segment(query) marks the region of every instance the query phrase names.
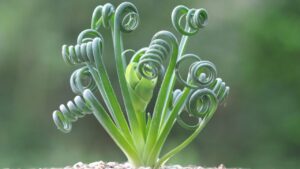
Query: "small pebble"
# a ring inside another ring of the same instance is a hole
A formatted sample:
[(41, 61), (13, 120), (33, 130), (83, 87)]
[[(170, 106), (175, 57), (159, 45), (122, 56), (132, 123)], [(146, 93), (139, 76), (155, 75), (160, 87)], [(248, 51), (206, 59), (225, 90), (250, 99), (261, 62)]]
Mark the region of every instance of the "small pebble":
[[(75, 164), (72, 166), (67, 166), (62, 169), (135, 169), (127, 162), (125, 163), (109, 162), (106, 163), (102, 161), (97, 161), (99, 162), (94, 162), (87, 164), (82, 163), (84, 162), (79, 162)], [(180, 165), (174, 165), (162, 166), (161, 169), (226, 169), (224, 165), (222, 164), (217, 167), (213, 168), (204, 168), (200, 166), (188, 166), (184, 167)], [(152, 169), (149, 167), (140, 167), (136, 169)]]

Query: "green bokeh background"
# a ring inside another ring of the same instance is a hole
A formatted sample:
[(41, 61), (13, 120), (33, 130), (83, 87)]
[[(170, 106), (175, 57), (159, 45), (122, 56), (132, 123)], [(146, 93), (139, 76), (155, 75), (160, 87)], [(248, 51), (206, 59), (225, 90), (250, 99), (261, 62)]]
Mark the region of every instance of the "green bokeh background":
[[(299, 168), (300, 162), (300, 65), (300, 1), (266, 0), (158, 0), (136, 0), (132, 2), (138, 7), (141, 20), (140, 26), (132, 33), (124, 35), (126, 48), (138, 49), (148, 45), (153, 34), (162, 29), (169, 30), (176, 33), (171, 24), (170, 15), (173, 8), (177, 5), (182, 4), (196, 8), (202, 7), (207, 9), (209, 13), (209, 25), (189, 41), (187, 50), (215, 63), (219, 71), (219, 75), (230, 85), (231, 91), (226, 107), (220, 107), (214, 118), (194, 142), (187, 148), (170, 161), (170, 163), (193, 164), (208, 166), (215, 166), (222, 163), (229, 167), (264, 168), (281, 168), (288, 169)], [(57, 130), (52, 121), (52, 111), (58, 108), (59, 104), (66, 102), (74, 97), (69, 87), (69, 77), (75, 67), (67, 66), (63, 61), (60, 54), (62, 44), (75, 44), (77, 35), (80, 31), (89, 27), (92, 11), (98, 5), (110, 2), (116, 5), (123, 1), (83, 0), (0, 0), (0, 168), (7, 167), (19, 168), (38, 167), (56, 167), (70, 165), (80, 161), (88, 163), (99, 160), (122, 162), (126, 160), (120, 151), (92, 116), (88, 116), (75, 123), (71, 134), (64, 134)], [(112, 52), (110, 32), (106, 29), (103, 33), (106, 45), (105, 60), (110, 70), (112, 80), (116, 81), (116, 77), (113, 73), (114, 64)], [(186, 136), (186, 132), (176, 126), (169, 139), (167, 148), (176, 145), (178, 141)]]

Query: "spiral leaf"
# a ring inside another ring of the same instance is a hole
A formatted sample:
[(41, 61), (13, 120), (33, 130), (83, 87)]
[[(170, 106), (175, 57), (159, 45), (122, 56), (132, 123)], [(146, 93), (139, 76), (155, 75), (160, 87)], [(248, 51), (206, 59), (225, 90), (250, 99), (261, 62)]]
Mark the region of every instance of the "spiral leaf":
[(118, 25), (114, 25), (120, 27), (122, 32), (128, 33), (135, 30), (138, 27), (139, 23), (139, 16), (137, 8), (132, 3), (128, 2), (125, 2), (118, 6), (118, 7), (116, 10), (115, 15), (116, 23), (118, 23)]
[[(189, 36), (196, 34), (199, 30), (199, 29), (204, 27), (207, 25), (208, 19), (208, 15), (206, 10), (202, 8), (198, 9), (190, 9), (185, 6), (181, 5), (175, 8), (172, 13), (172, 22), (175, 29), (180, 33), (184, 35)], [(183, 25), (184, 20), (185, 18), (185, 25)]]
[(87, 29), (85, 30), (84, 30), (81, 32), (80, 33), (78, 36), (77, 40), (77, 44), (85, 43), (93, 41), (93, 39), (98, 38), (102, 39), (100, 40), (103, 41), (103, 37), (102, 36), (98, 31), (91, 29)]
[[(196, 89), (200, 87), (206, 87), (212, 84), (216, 78), (217, 72), (216, 68), (214, 64), (208, 61), (201, 61), (199, 57), (197, 55), (191, 54), (186, 54), (177, 62), (175, 70), (177, 78), (181, 83), (190, 88)], [(193, 59), (197, 61), (191, 64), (189, 69), (187, 81), (183, 80), (182, 76), (180, 75), (179, 68), (182, 63), (183, 62), (188, 60), (189, 59)]]
[(189, 129), (196, 129), (199, 125), (201, 121), (201, 120), (205, 120), (205, 118), (211, 114), (216, 108), (218, 104), (218, 101), (216, 96), (212, 90), (205, 88), (206, 89), (201, 89), (195, 90), (190, 94), (186, 102), (186, 109), (190, 116), (195, 117), (199, 119), (198, 124), (194, 125), (190, 125), (183, 121), (183, 120), (179, 114), (177, 118), (178, 123), (184, 128)]
[[(103, 46), (103, 40), (100, 34), (90, 34), (94, 32), (95, 31), (86, 31), (79, 35), (78, 41), (82, 41), (86, 43), (81, 43), (74, 46), (73, 45), (67, 46), (68, 45), (63, 45), (62, 49), (62, 53), (64, 61), (68, 64), (73, 65), (84, 63), (91, 63), (91, 64), (95, 63), (96, 58), (94, 57), (100, 57), (102, 56)], [(94, 36), (99, 35), (95, 38), (89, 37), (88, 35)], [(99, 55), (95, 55), (96, 51)]]
[(219, 103), (221, 103), (225, 100), (229, 93), (230, 87), (226, 86), (225, 82), (223, 82), (221, 78), (217, 78), (213, 84), (212, 85), (212, 89), (216, 96), (217, 96)]
[(100, 5), (95, 8), (92, 16), (91, 27), (91, 28), (95, 30), (99, 30), (101, 26), (101, 24), (104, 28), (108, 28), (110, 26), (109, 23), (109, 22), (111, 18), (114, 13), (114, 8), (112, 4), (108, 3), (104, 5), (105, 6)]
[[(78, 69), (73, 72), (70, 79), (70, 85), (72, 90), (75, 94), (79, 94), (83, 92), (86, 89), (94, 90), (96, 88), (96, 84), (93, 78), (91, 73), (90, 72), (88, 67), (86, 66), (83, 67)], [(95, 71), (97, 71), (96, 68)]]
[(151, 79), (157, 78), (158, 76), (163, 74), (165, 69), (163, 63), (172, 52), (173, 54), (173, 46), (178, 43), (175, 37), (172, 33), (165, 31), (161, 31), (157, 33), (156, 33), (153, 38), (148, 48), (144, 54), (140, 57), (137, 68), (139, 72), (144, 78)]
[(91, 111), (90, 107), (82, 97), (83, 96), (76, 96), (73, 101), (69, 101), (65, 106), (64, 104), (60, 105), (59, 110), (55, 110), (53, 113), (53, 119), (58, 129), (66, 133), (70, 132), (72, 128), (72, 122), (78, 121), (77, 120), (77, 119), (91, 113)]

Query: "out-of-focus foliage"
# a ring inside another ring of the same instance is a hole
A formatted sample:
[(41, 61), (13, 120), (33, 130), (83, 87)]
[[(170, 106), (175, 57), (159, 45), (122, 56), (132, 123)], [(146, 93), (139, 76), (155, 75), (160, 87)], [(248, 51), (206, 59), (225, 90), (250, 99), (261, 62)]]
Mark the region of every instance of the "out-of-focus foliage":
[[(300, 103), (300, 69), (299, 65), (300, 45), (300, 3), (296, 1), (266, 0), (229, 0), (225, 1), (193, 0), (188, 1), (178, 0), (150, 0), (144, 1), (136, 0), (131, 2), (135, 3), (139, 10), (141, 18), (141, 24), (135, 32), (125, 35), (126, 43), (125, 47), (137, 49), (148, 45), (153, 34), (159, 30), (166, 29), (175, 32), (171, 25), (170, 14), (175, 5), (182, 4), (195, 8), (204, 7), (209, 11), (209, 25), (197, 35), (191, 38), (188, 50), (198, 54), (203, 58), (213, 61), (218, 66), (219, 74), (231, 87), (231, 94), (225, 108), (220, 108), (213, 119), (196, 141), (173, 159), (170, 163), (195, 164), (210, 166), (222, 163), (230, 167), (238, 166), (250, 168), (297, 168), (300, 164)], [(74, 96), (68, 86), (68, 79), (72, 68), (64, 64), (60, 51), (62, 43), (75, 44), (78, 33), (89, 25), (91, 13), (96, 5), (103, 4), (109, 1), (95, 0), (84, 1), (80, 0), (49, 1), (45, 0), (8, 1), (0, 0), (0, 7), (0, 168), (7, 167), (38, 167), (63, 166), (72, 164), (78, 161), (90, 162), (98, 160), (114, 161), (125, 161), (124, 157), (92, 116), (81, 119), (75, 124), (73, 132), (67, 135), (63, 134), (56, 129), (52, 121), (51, 114), (58, 104), (67, 101)], [(106, 63), (110, 69), (112, 81), (115, 77), (111, 43), (109, 31), (104, 31)], [(186, 132), (178, 127), (170, 139), (170, 145), (174, 145), (182, 138), (186, 136)], [(122, 1), (111, 1), (116, 5)]]

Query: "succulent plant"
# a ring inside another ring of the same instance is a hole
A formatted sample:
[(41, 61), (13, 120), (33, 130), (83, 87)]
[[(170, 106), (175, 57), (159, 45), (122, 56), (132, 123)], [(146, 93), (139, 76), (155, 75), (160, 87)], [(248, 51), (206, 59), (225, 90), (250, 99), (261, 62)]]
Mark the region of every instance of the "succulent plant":
[[(76, 45), (63, 45), (62, 50), (63, 60), (70, 65), (82, 65), (71, 76), (70, 81), (71, 89), (77, 96), (66, 104), (62, 104), (59, 109), (53, 112), (53, 118), (56, 125), (63, 132), (70, 132), (73, 122), (87, 114), (93, 114), (118, 146), (124, 153), (130, 163), (134, 166), (147, 166), (158, 168), (193, 141), (213, 116), (218, 106), (228, 95), (229, 89), (221, 79), (217, 77), (217, 70), (213, 63), (202, 59), (194, 54), (185, 54), (185, 47), (189, 38), (207, 25), (208, 18), (206, 9), (190, 9), (182, 5), (176, 7), (172, 14), (172, 22), (174, 27), (182, 36), (179, 43), (174, 35), (168, 31), (159, 31), (153, 37), (148, 47), (135, 51), (131, 49), (124, 49), (123, 44), (122, 34), (134, 31), (139, 23), (139, 16), (137, 8), (131, 3), (125, 1), (116, 8), (111, 4), (97, 6), (92, 14), (91, 28), (83, 31), (79, 34)], [(122, 99), (118, 99), (107, 72), (105, 63), (103, 61), (104, 40), (100, 32), (105, 29), (111, 29), (116, 67)], [(175, 122), (193, 133), (180, 144), (165, 154), (161, 156), (161, 151)], [(185, 79), (180, 70), (182, 63), (191, 63)], [(182, 113), (188, 113), (189, 116), (197, 119), (197, 124), (191, 124), (182, 117)], [(184, 86), (182, 89), (175, 89), (176, 80)], [(147, 108), (152, 99), (155, 104), (153, 109)], [(131, 60), (126, 64), (127, 55), (131, 55)], [(96, 97), (95, 92), (100, 92), (101, 98)], [(104, 105), (99, 102), (102, 97)]]

